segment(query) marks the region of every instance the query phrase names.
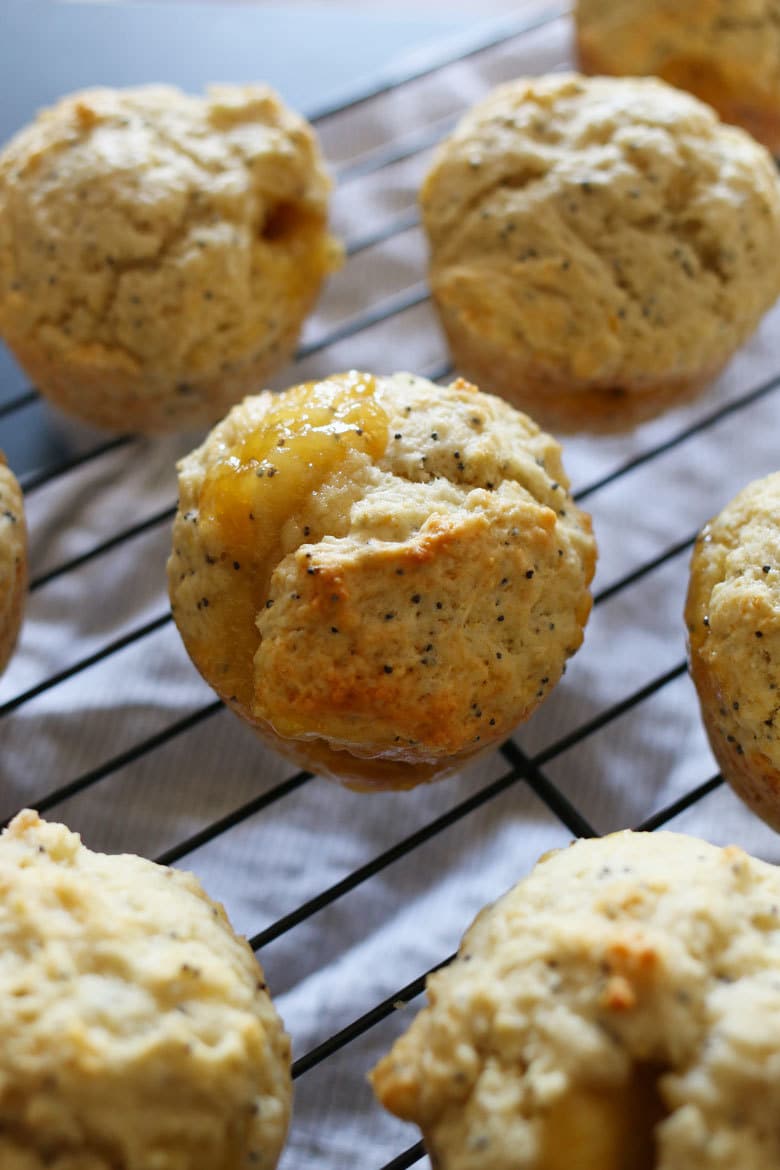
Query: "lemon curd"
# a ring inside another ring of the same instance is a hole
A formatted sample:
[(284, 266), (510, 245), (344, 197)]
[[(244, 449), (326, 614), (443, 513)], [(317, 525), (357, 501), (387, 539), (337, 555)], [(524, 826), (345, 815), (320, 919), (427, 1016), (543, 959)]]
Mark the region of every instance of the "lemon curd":
[(220, 693), (226, 698), (249, 708), (253, 691), (252, 660), (260, 640), (255, 617), (265, 603), (270, 576), (282, 553), (281, 530), (301, 513), (309, 499), (357, 452), (375, 460), (383, 454), (388, 440), (388, 417), (375, 396), (376, 380), (372, 376), (354, 371), (297, 386), (277, 396), (258, 426), (221, 455), (206, 473), (199, 500), (200, 521), (212, 547), (237, 568), (229, 594), (211, 609), (208, 645), (201, 644), (199, 658), (214, 665), (226, 656), (240, 663), (239, 668), (221, 676)]
[(624, 1085), (610, 1091), (581, 1087), (571, 1090), (552, 1107), (546, 1119), (544, 1143), (539, 1165), (544, 1170), (652, 1170), (655, 1165), (654, 1129), (666, 1114), (657, 1086), (658, 1069), (638, 1065)]

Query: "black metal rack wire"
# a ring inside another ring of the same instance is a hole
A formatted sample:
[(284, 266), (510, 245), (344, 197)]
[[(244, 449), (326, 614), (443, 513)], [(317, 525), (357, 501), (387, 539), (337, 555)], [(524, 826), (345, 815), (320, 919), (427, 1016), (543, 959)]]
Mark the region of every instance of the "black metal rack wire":
[[(262, 960), (275, 942), (294, 948), (296, 931), (325, 919), (300, 945), (325, 951), (313, 964), (338, 966), (345, 958), (328, 950), (328, 915), (360, 895), (362, 921), (373, 921), (371, 883), (395, 881), (389, 913), (408, 911), (401, 876), (420, 866), (419, 894), (443, 864), (451, 889), (474, 888), (470, 907), (501, 891), (502, 872), (482, 885), (461, 849), (451, 864), (442, 842), (456, 831), (498, 848), (509, 819), (517, 844), (516, 877), (534, 862), (537, 836), (526, 837), (524, 825), (540, 818), (556, 842), (622, 827), (651, 830), (670, 825), (713, 837), (722, 833), (767, 856), (777, 852), (773, 840), (724, 789), (707, 750), (687, 673), (680, 609), (688, 554), (699, 526), (746, 481), (774, 469), (773, 425), (780, 416), (780, 343), (776, 342), (777, 316), (771, 317), (714, 390), (698, 402), (620, 440), (577, 439), (563, 445), (577, 500), (592, 510), (602, 553), (590, 629), (568, 676), (534, 719), (462, 782), (404, 795), (386, 830), (368, 807), (380, 798), (350, 796), (380, 847), (335, 868), (338, 875), (253, 931), (250, 941)], [(413, 194), (432, 146), (479, 93), (517, 72), (561, 67), (568, 60), (568, 26), (558, 4), (541, 14), (414, 76), (402, 77), (314, 118), (336, 175), (335, 220), (346, 236), (348, 258), (279, 385), (379, 356), (381, 369), (409, 366), (440, 380), (450, 375), (449, 363), (427, 302), (422, 245)], [(148, 822), (158, 816), (169, 774), (198, 751), (186, 747), (193, 737), (224, 723), (221, 742), (232, 742), (232, 716), (203, 690), (191, 690), (144, 734), (134, 736), (135, 719), (83, 749), (72, 729), (84, 722), (86, 740), (103, 719), (91, 695), (88, 719), (78, 703), (83, 682), (96, 667), (125, 678), (129, 652), (154, 681), (180, 652), (167, 638), (172, 622), (161, 587), (123, 610), (109, 638), (80, 628), (76, 652), (58, 641), (51, 662), (41, 650), (46, 638), (24, 639), (0, 691), (0, 816), (9, 819), (21, 803), (86, 824), (98, 794), (122, 778), (99, 823), (122, 846), (122, 794), (137, 783)], [(174, 513), (173, 476), (143, 497), (151, 504), (138, 518), (112, 526), (86, 522), (99, 491), (122, 493), (126, 477), (161, 449), (130, 436), (80, 440), (73, 451), (25, 476), (27, 505), (42, 516), (60, 500), (81, 538), (52, 564), (43, 553), (35, 558), (28, 623), (43, 630), (56, 612), (71, 618), (82, 589), (94, 589), (115, 556), (142, 566), (140, 581), (157, 573), (160, 547)], [(235, 749), (259, 783), (243, 783), (240, 801), (205, 814), (168, 816), (160, 863), (180, 863), (216, 843), (230, 852), (235, 833), (249, 833), (249, 856), (267, 840), (263, 817), (295, 818), (296, 801), (324, 782), (304, 772), (291, 773), (247, 738)], [(427, 972), (417, 967), (412, 978), (375, 1002), (355, 1003), (351, 1019), (323, 1010), (317, 993), (318, 1041), (295, 1056), (296, 1082), (361, 1048), (361, 1039), (379, 1028), (385, 1048), (399, 1007), (420, 997)], [(386, 1134), (367, 1126), (368, 1163), (399, 1170), (425, 1158), (419, 1141), (392, 1157)], [(0, 400), (0, 447), (5, 425), (37, 405), (34, 389)], [(339, 1079), (340, 1070), (315, 1089), (303, 1109), (304, 1125), (332, 1109), (327, 1082)], [(449, 960), (424, 940), (429, 926), (424, 909), (414, 923), (430, 970)], [(39, 741), (50, 745), (31, 766), (56, 778), (29, 777), (24, 762)], [(478, 816), (507, 798), (507, 818), (492, 811), (487, 830)], [(71, 731), (59, 756), (59, 720)], [(57, 732), (50, 732), (51, 700), (57, 701)], [(432, 863), (419, 861), (432, 843), (438, 852)], [(317, 1165), (343, 1165), (336, 1151)], [(622, 777), (628, 759), (640, 780)], [(472, 916), (465, 911), (453, 943)], [(404, 360), (381, 360), (388, 348)], [(60, 598), (38, 611), (38, 599)], [(334, 819), (347, 806), (334, 802)], [(399, 1126), (391, 1140), (404, 1144)], [(231, 756), (219, 765), (229, 775)], [(673, 780), (659, 778), (666, 765)], [(367, 1095), (355, 1107), (368, 1110)]]

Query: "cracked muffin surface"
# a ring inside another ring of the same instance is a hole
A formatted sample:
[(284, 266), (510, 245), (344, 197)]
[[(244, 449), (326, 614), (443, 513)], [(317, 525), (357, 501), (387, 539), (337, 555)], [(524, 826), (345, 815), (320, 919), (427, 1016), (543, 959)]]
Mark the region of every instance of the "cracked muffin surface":
[(274, 1170), (285, 1137), (291, 1100), (290, 1047), (250, 947), (235, 935), (221, 906), (211, 901), (193, 876), (131, 855), (108, 856), (90, 851), (63, 825), (46, 823), (27, 810), (16, 817), (0, 838), (0, 1163), (7, 1170)]
[(683, 7), (675, 0), (578, 0), (575, 10), (577, 51), (582, 68), (590, 74), (653, 75), (692, 92), (713, 106), (724, 120), (740, 125), (776, 154), (780, 153), (780, 2), (776, 0), (687, 0)]
[(698, 393), (721, 369), (780, 293), (780, 185), (770, 155), (744, 132), (724, 124), (700, 101), (657, 80), (549, 76), (504, 84), (471, 110), (438, 150), (420, 193), (421, 209), (429, 241), (431, 291), (459, 371), (531, 413), (544, 427), (619, 431)]
[(27, 584), (27, 537), (22, 494), (19, 484), (0, 451), (0, 673), (6, 667), (15, 646), (22, 620)]
[(261, 388), (266, 378), (287, 360), (326, 274), (340, 262), (340, 249), (327, 230), (328, 179), (311, 126), (287, 108), (267, 86), (211, 86), (205, 97), (189, 96), (169, 86), (87, 90), (62, 99), (14, 137), (0, 155), (0, 334), (39, 389), (65, 410), (102, 427), (157, 433), (212, 423), (246, 393)]
[(775, 1123), (780, 1097), (777, 1057), (780, 1045), (780, 871), (732, 846), (721, 848), (678, 834), (621, 832), (599, 840), (584, 840), (542, 858), (529, 876), (478, 916), (464, 937), (454, 963), (428, 978), (428, 1003), (371, 1074), (377, 1098), (397, 1116), (420, 1125), (432, 1163), (439, 1170), (691, 1170), (773, 1170), (780, 1162), (780, 1131)]
[(685, 612), (689, 646), (690, 672), (699, 696), (702, 715), (709, 741), (725, 779), (754, 811), (780, 832), (780, 472), (748, 484), (702, 531), (693, 550)]
[(244, 400), (179, 467), (180, 496), (168, 569), (172, 612), (191, 658), (220, 696), (281, 751), (303, 765), (359, 787), (409, 787), (452, 771), (468, 758), (505, 738), (545, 698), (582, 640), (596, 555), (589, 519), (571, 500), (558, 444), (523, 414), (461, 380), (446, 388), (407, 373), (383, 377), (351, 372), (274, 395), (269, 392)]

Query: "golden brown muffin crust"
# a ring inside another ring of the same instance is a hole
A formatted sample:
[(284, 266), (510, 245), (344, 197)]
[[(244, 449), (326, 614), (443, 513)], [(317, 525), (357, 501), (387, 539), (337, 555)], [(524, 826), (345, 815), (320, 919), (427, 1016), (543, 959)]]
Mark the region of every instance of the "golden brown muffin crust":
[[(214, 524), (208, 486), (253, 434), (266, 433), (286, 396), (247, 399), (180, 466), (180, 500), (168, 573), (174, 616), (195, 664), (226, 701), (297, 760), (359, 784), (404, 787), (455, 769), (464, 759), (500, 741), (546, 697), (579, 644), (592, 601), (588, 592), (596, 558), (589, 520), (571, 501), (557, 443), (506, 404), (461, 381), (443, 389), (422, 378), (401, 374), (376, 378), (370, 402), (385, 418), (374, 453), (352, 450), (306, 493), (280, 511), (264, 485), (296, 482), (294, 465), (257, 463), (261, 492), (242, 501), (242, 517), (251, 513), (258, 532), (238, 552), (242, 531), (231, 518), (232, 538)], [(338, 389), (359, 375), (342, 375), (319, 385)], [(365, 418), (355, 419), (362, 435), (368, 428)]]
[(214, 86), (201, 98), (161, 85), (125, 90), (91, 89), (63, 99), (15, 136), (0, 155), (0, 333), (38, 387), (63, 408), (101, 426), (157, 432), (209, 423), (286, 361), (326, 273), (338, 263), (339, 251), (326, 226), (329, 183), (312, 129), (266, 86)]
[(776, 0), (688, 0), (682, 5), (674, 0), (578, 0), (574, 13), (578, 56), (584, 72), (597, 74), (654, 75), (691, 92), (714, 107), (724, 120), (740, 125), (776, 154), (780, 152), (780, 3)]
[(290, 1047), (250, 947), (233, 932), (222, 907), (210, 901), (194, 877), (130, 855), (108, 856), (85, 849), (77, 835), (26, 810), (16, 817), (0, 839), (0, 1166), (11, 1170), (274, 1170), (285, 1137), (291, 1100)]
[(780, 249), (780, 187), (770, 156), (744, 133), (724, 125), (700, 102), (655, 80), (595, 78), (555, 75), (502, 85), (468, 113), (438, 151), (421, 191), (421, 208), (431, 250), (431, 290), (459, 370), (556, 429), (620, 430), (698, 392), (742, 343), (780, 292), (780, 271), (774, 259)]
[(724, 775), (740, 796), (773, 827), (780, 830), (780, 472), (749, 484), (702, 531), (693, 551), (685, 613), (689, 642), (690, 665), (711, 747)]
[(778, 870), (733, 847), (722, 849), (673, 833), (635, 834), (624, 832), (546, 855), (524, 881), (480, 914), (465, 935), (454, 963), (428, 979), (428, 1003), (372, 1074), (375, 1091), (386, 1108), (421, 1127), (432, 1164), (442, 1170), (688, 1170), (773, 1170), (780, 1160), (780, 1138), (774, 1119), (780, 1100), (776, 1055), (780, 1042), (780, 877)]
[(24, 514), (22, 492), (16, 479), (6, 464), (4, 456), (0, 451), (0, 673), (5, 668), (15, 645), (22, 620), (27, 586), (27, 534)]

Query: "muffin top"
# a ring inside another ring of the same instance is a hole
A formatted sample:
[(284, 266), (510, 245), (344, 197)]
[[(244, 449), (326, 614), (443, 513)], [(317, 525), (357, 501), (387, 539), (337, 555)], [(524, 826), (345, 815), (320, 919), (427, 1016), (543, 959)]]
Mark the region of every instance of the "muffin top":
[(770, 1170), (780, 1162), (780, 1135), (773, 1120), (780, 1105), (777, 1053), (780, 1049), (780, 887), (779, 871), (733, 847), (722, 849), (682, 835), (621, 833), (546, 855), (530, 876), (479, 916), (465, 936), (454, 964), (428, 979), (429, 1003), (372, 1074), (377, 1095), (391, 1111), (422, 1126), (433, 1162), (443, 1170), (562, 1170), (575, 1164), (591, 1170), (617, 1170), (622, 1167)]
[(558, 444), (525, 416), (461, 380), (446, 388), (410, 374), (376, 377), (353, 372), (291, 390), (247, 399), (180, 466), (180, 497), (169, 576), (174, 615), (193, 659), (212, 686), (244, 716), (290, 739), (319, 738), (347, 752), (405, 762), (434, 761), (503, 737), (545, 697), (581, 641), (596, 553), (589, 520), (571, 500)]
[(26, 586), (27, 564), (27, 538), (23, 507), (22, 492), (16, 479), (6, 464), (2, 452), (0, 452), (0, 671), (4, 667), (15, 641), (21, 614), (23, 595)]
[(190, 96), (168, 86), (156, 85), (124, 90), (97, 89), (69, 95), (17, 134), (0, 154), (0, 333), (23, 355), (32, 348), (56, 369), (57, 362), (102, 368), (126, 377), (148, 373), (157, 384), (167, 377), (186, 403), (187, 382), (229, 371), (261, 347), (271, 351), (287, 327), (285, 304), (301, 302), (303, 288), (316, 287), (335, 259), (334, 243), (326, 231), (328, 181), (311, 128), (266, 86), (212, 86), (205, 97)]
[(708, 672), (715, 700), (728, 708), (728, 719), (743, 751), (758, 749), (780, 770), (780, 472), (749, 484), (702, 531), (694, 551), (686, 613), (691, 649)]
[(684, 6), (674, 0), (577, 0), (575, 15), (577, 27), (588, 49), (609, 54), (626, 74), (658, 74), (687, 64), (687, 75), (696, 84), (696, 68), (706, 69), (713, 84), (720, 80), (736, 87), (740, 84), (749, 92), (764, 91), (775, 103), (780, 117), (780, 5), (777, 0), (685, 0)]
[(452, 136), (441, 145), (421, 192), (422, 213), (431, 244), (431, 281), (436, 298), (456, 305), (473, 330), (510, 351), (520, 345), (531, 353), (540, 369), (562, 370), (578, 381), (625, 382), (641, 389), (643, 380), (716, 370), (750, 332), (780, 292), (780, 187), (770, 156), (745, 133), (720, 123), (712, 110), (691, 96), (652, 79), (581, 78), (575, 75), (553, 75), (503, 84), (466, 115)]
[(121, 1165), (124, 1170), (272, 1170), (285, 1136), (290, 1104), (289, 1044), (267, 993), (261, 971), (246, 943), (235, 936), (221, 907), (210, 901), (194, 878), (134, 856), (107, 856), (89, 851), (62, 825), (44, 823), (30, 811), (18, 815), (0, 839), (0, 1159), (4, 1170), (110, 1170)]

